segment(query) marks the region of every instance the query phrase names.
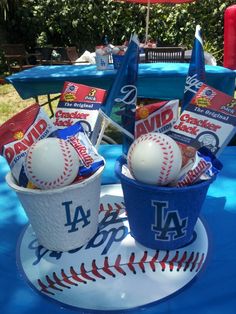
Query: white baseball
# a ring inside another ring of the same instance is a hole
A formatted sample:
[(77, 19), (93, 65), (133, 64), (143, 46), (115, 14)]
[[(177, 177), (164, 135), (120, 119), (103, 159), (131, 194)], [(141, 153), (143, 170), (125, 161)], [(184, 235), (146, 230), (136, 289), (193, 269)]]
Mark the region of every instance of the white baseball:
[(173, 181), (177, 178), (178, 174), (180, 171), (182, 163), (182, 157), (180, 149), (176, 142), (170, 137), (164, 134), (160, 133), (147, 133), (137, 138), (132, 144), (129, 149), (127, 158), (128, 164), (129, 169), (135, 179), (147, 184), (166, 185)]
[(68, 185), (73, 182), (76, 177), (78, 173), (79, 167), (79, 158), (76, 151), (71, 144), (62, 139), (54, 138), (47, 138), (39, 141), (33, 144), (29, 149), (26, 156), (25, 163), (25, 171), (28, 178), (34, 185), (41, 189), (51, 189), (60, 187)]

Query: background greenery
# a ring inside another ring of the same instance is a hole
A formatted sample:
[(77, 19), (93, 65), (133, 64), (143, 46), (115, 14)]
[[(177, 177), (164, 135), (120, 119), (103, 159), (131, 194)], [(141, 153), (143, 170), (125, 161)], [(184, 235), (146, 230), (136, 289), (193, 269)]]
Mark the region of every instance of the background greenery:
[[(139, 39), (143, 40), (145, 33), (146, 6), (136, 4), (118, 3), (111, 0), (0, 0), (0, 43), (24, 43), (30, 52), (37, 46), (45, 46), (49, 45), (56, 46), (76, 45), (82, 54), (85, 50), (94, 51), (94, 46), (101, 43), (103, 36), (107, 34), (111, 43), (122, 44), (134, 31), (139, 35)], [(152, 5), (150, 13), (149, 33), (151, 38), (160, 42), (164, 45), (183, 45), (190, 49), (192, 48), (196, 24), (201, 24), (205, 51), (212, 53), (216, 58), (218, 64), (222, 64), (223, 57), (224, 31), (224, 11), (229, 6), (235, 4), (235, 0), (198, 0), (191, 4), (173, 5)], [(0, 125), (11, 116), (34, 102), (34, 99), (22, 100), (15, 90), (10, 84), (0, 86)], [(0, 78), (6, 69), (0, 48)], [(55, 100), (53, 108), (58, 104)], [(45, 101), (42, 96), (41, 102)]]
[[(145, 28), (146, 6), (135, 4), (122, 3), (108, 0), (0, 0), (0, 36), (1, 42), (25, 43), (28, 50), (31, 51), (37, 46), (43, 46), (50, 45), (57, 46), (76, 45), (82, 54), (85, 50), (94, 51), (94, 46), (101, 43), (103, 36), (107, 34), (110, 42), (118, 44), (122, 43), (130, 37), (131, 33), (136, 32), (141, 40), (145, 37)], [(149, 31), (150, 37), (166, 45), (184, 45), (188, 48), (192, 48), (196, 23), (202, 26), (204, 45), (205, 50), (211, 53), (216, 57), (218, 64), (222, 64), (223, 48), (223, 26), (224, 12), (227, 7), (235, 3), (235, 0), (197, 0), (193, 3), (177, 5), (167, 5), (159, 4), (151, 5)]]

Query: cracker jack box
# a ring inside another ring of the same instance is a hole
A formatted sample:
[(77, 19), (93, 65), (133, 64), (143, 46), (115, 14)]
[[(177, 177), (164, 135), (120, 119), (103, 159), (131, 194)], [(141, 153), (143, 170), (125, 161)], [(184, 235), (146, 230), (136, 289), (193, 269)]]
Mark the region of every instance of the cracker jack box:
[(54, 125), (61, 129), (68, 127), (79, 121), (82, 125), (90, 140), (99, 114), (99, 110), (101, 106), (105, 99), (106, 94), (106, 90), (84, 85), (71, 82), (65, 82), (63, 88), (56, 110), (55, 109)]
[(164, 101), (142, 106), (136, 109), (135, 122), (135, 138), (137, 138), (141, 135), (151, 132), (156, 132), (165, 133), (170, 130), (173, 125), (176, 121), (178, 117), (178, 112), (179, 100), (171, 100), (169, 101)]
[(228, 95), (205, 84), (203, 84), (189, 104), (179, 117), (176, 122), (168, 133), (168, 135), (178, 142), (186, 156), (191, 158), (194, 151), (204, 146), (208, 148), (214, 155), (219, 156), (219, 155), (235, 134), (236, 128), (236, 99)]

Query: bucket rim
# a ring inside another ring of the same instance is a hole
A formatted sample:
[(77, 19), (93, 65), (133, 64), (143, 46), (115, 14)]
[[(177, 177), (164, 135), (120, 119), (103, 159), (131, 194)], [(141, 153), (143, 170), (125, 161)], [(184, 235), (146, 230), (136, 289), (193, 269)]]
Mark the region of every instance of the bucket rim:
[(103, 171), (105, 167), (105, 161), (104, 159), (104, 164), (92, 175), (88, 178), (83, 181), (58, 188), (45, 190), (39, 189), (32, 189), (24, 187), (17, 185), (16, 181), (12, 175), (11, 171), (10, 171), (6, 174), (5, 179), (8, 185), (14, 190), (18, 193), (30, 194), (39, 195), (55, 194), (62, 193), (65, 191), (73, 190), (77, 188), (81, 188), (84, 187), (93, 181), (99, 176), (100, 176)]
[(120, 156), (116, 161), (115, 166), (115, 172), (117, 176), (120, 180), (124, 180), (127, 184), (138, 187), (139, 189), (143, 189), (144, 190), (148, 189), (152, 191), (162, 191), (166, 193), (170, 193), (178, 191), (179, 192), (184, 192), (188, 190), (189, 190), (199, 189), (200, 185), (202, 187), (206, 186), (207, 188), (216, 178), (216, 176), (215, 176), (208, 180), (195, 184), (187, 186), (181, 187), (161, 186), (143, 183), (137, 180), (136, 180), (129, 178), (123, 174), (122, 175), (121, 169), (122, 171), (122, 166), (126, 163), (126, 159), (124, 156)]

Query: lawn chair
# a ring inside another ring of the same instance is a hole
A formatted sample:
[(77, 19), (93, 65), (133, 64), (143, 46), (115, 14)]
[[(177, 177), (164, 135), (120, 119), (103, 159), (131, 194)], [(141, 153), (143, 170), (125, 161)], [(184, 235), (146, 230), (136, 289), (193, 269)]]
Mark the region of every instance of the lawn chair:
[(79, 57), (79, 55), (76, 47), (67, 47), (66, 50), (67, 56), (71, 63), (72, 64), (78, 63), (76, 61)]
[(51, 63), (51, 56), (53, 49), (52, 47), (36, 47), (35, 50), (35, 52), (41, 55), (41, 64), (44, 65), (50, 65)]
[[(79, 57), (77, 49), (74, 45), (73, 47), (55, 47), (53, 48), (51, 64), (53, 65), (74, 64), (76, 63), (76, 61)], [(55, 53), (55, 57), (57, 53), (58, 55), (58, 59), (57, 57), (53, 58), (53, 52)]]
[(182, 47), (158, 47), (156, 48), (144, 48), (145, 58), (145, 63), (167, 62), (176, 63), (183, 63), (185, 62), (184, 55), (185, 49)]
[(25, 48), (25, 44), (3, 44), (1, 47), (3, 51), (5, 60), (8, 67), (8, 70), (10, 74), (21, 71), (25, 69), (31, 68), (38, 64), (41, 64), (41, 55), (38, 53), (28, 53)]

